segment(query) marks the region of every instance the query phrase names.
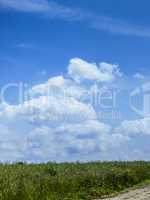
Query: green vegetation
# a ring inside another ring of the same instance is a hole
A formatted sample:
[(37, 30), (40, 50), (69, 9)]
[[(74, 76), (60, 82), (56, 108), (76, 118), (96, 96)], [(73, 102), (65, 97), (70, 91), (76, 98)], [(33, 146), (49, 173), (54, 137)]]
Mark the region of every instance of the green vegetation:
[(0, 164), (0, 200), (78, 200), (83, 199), (88, 200), (100, 198), (109, 195), (119, 192), (125, 189), (136, 185), (141, 184), (146, 181), (150, 180), (150, 162), (96, 162), (94, 163), (69, 163), (71, 164), (66, 163), (58, 164), (54, 163), (40, 164), (31, 164), (19, 163), (8, 165), (10, 164)]

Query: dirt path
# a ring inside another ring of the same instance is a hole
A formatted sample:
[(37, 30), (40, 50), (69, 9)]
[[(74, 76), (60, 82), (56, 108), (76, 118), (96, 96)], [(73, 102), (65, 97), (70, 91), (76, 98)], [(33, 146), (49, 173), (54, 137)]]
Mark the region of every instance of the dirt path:
[(126, 193), (121, 194), (117, 197), (111, 198), (107, 198), (104, 200), (150, 200), (150, 186), (149, 186), (139, 189), (133, 190)]

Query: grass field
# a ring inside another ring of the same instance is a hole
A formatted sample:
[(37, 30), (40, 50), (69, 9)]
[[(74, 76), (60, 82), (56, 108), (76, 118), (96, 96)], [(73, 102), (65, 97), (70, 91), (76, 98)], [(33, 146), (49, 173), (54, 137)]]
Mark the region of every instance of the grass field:
[(85, 199), (89, 200), (99, 198), (118, 192), (135, 185), (150, 180), (150, 162), (96, 162), (94, 163), (69, 163), (71, 164), (66, 163), (58, 164), (54, 163), (40, 164), (31, 164), (19, 163), (8, 165), (10, 164), (0, 164), (0, 200), (76, 200)]

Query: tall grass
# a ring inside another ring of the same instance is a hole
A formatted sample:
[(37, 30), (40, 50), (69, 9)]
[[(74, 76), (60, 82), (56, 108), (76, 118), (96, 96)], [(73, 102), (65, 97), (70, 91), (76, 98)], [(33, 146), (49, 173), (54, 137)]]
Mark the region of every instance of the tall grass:
[(122, 190), (129, 187), (133, 186), (146, 180), (150, 180), (150, 162), (96, 162), (94, 163), (66, 163), (58, 164), (54, 163), (40, 164), (31, 164), (19, 163), (8, 165), (10, 164), (0, 164), (0, 200), (76, 200), (85, 199), (89, 200), (99, 198)]

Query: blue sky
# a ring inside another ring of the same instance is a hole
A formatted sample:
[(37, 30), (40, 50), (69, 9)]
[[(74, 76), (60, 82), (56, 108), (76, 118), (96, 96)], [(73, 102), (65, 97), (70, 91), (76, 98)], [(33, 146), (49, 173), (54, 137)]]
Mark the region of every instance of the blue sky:
[[(16, 80), (35, 81), (35, 74), (39, 71), (46, 70), (49, 75), (57, 74), (61, 72), (64, 73), (69, 59), (75, 57), (79, 57), (94, 62), (98, 62), (102, 61), (114, 63), (118, 63), (127, 74), (133, 73), (137, 70), (144, 71), (148, 69), (150, 63), (149, 62), (148, 55), (150, 48), (150, 34), (148, 13), (149, 1), (128, 1), (124, 2), (116, 1), (89, 1), (63, 1), (58, 1), (56, 2), (65, 8), (73, 10), (81, 9), (83, 16), (84, 12), (88, 12), (92, 15), (100, 17), (100, 18), (104, 16), (112, 19), (112, 26), (113, 28), (113, 23), (122, 28), (125, 23), (129, 24), (129, 29), (133, 29), (133, 34), (126, 34), (125, 30), (120, 32), (116, 30), (112, 34), (110, 30), (98, 30), (90, 27), (93, 22), (90, 25), (86, 20), (78, 20), (76, 14), (75, 19), (70, 21), (71, 16), (67, 15), (66, 20), (57, 13), (55, 17), (50, 17), (47, 11), (37, 13), (33, 11), (24, 11), (17, 9), (9, 8), (8, 3), (4, 9), (3, 1), (1, 2), (0, 23), (1, 27), (0, 34), (1, 35), (0, 40), (1, 47), (0, 60), (1, 68), (0, 74), (3, 74), (3, 78), (7, 83), (7, 80)], [(136, 36), (139, 32), (143, 33), (143, 29), (147, 30), (145, 35), (149, 35), (148, 37), (144, 36)], [(12, 73), (15, 72), (13, 77), (7, 73), (8, 68)], [(118, 25), (116, 21), (119, 21)]]
[[(148, 91), (149, 87), (148, 83), (150, 75), (149, 69), (150, 63), (149, 57), (150, 47), (150, 42), (149, 9), (150, 3), (148, 0), (140, 1), (134, 0), (130, 1), (110, 0), (88, 0), (84, 1), (76, 0), (0, 0), (0, 84), (1, 90), (8, 84), (18, 84), (21, 82), (28, 84), (27, 93), (31, 94), (30, 100), (24, 101), (22, 105), (18, 105), (18, 93), (14, 87), (7, 91), (7, 104), (1, 101), (0, 126), (5, 130), (0, 137), (2, 160), (19, 160), (36, 161), (57, 160), (59, 153), (60, 155), (58, 161), (85, 160), (150, 159), (148, 153), (150, 129), (149, 107), (145, 95), (143, 104), (143, 94)], [(100, 90), (103, 88), (107, 90), (107, 94), (117, 90), (117, 97), (102, 99), (103, 103), (95, 107), (90, 100), (90, 96), (95, 89)], [(47, 96), (56, 103), (48, 104), (45, 92), (48, 87), (53, 93)], [(17, 145), (21, 138), (23, 138), (22, 145)], [(62, 98), (62, 94), (65, 90), (66, 94), (65, 99)], [(143, 93), (136, 97), (139, 91)], [(107, 108), (102, 106), (104, 103)], [(117, 154), (118, 150), (122, 153)], [(129, 101), (132, 97), (132, 103)], [(111, 107), (114, 102), (115, 106)], [(112, 112), (115, 117), (111, 116)]]

